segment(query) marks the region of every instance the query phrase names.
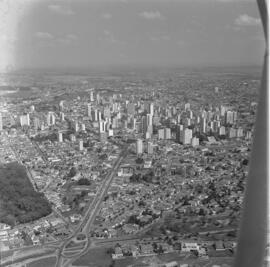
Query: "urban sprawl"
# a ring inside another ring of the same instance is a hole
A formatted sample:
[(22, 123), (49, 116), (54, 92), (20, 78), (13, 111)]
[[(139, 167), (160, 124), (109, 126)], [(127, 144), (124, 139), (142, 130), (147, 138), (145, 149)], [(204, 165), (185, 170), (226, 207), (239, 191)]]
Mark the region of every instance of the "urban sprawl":
[(185, 258), (181, 261), (176, 259), (161, 262), (154, 266), (191, 266), (195, 261), (221, 257), (227, 265), (218, 264), (214, 266), (231, 266), (226, 260), (234, 256), (241, 210), (251, 148), (257, 103), (258, 79), (252, 75), (238, 73), (234, 75), (221, 73), (182, 75), (178, 73), (169, 79), (126, 77), (116, 78), (112, 76), (89, 79), (81, 77), (74, 81), (65, 80), (65, 76), (52, 76), (50, 85), (45, 82), (29, 86), (13, 85), (1, 95), (0, 132), (0, 161), (1, 165), (17, 164), (23, 167), (34, 191), (39, 192), (48, 202), (51, 208), (50, 213), (32, 220), (27, 213), (19, 217), (6, 216), (0, 220), (0, 250), (3, 254), (2, 264), (10, 264), (11, 257), (20, 260), (20, 251), (29, 248), (29, 258), (51, 245), (56, 247), (50, 254), (56, 256), (56, 266), (80, 257), (92, 249), (105, 247), (112, 262), (174, 254)]

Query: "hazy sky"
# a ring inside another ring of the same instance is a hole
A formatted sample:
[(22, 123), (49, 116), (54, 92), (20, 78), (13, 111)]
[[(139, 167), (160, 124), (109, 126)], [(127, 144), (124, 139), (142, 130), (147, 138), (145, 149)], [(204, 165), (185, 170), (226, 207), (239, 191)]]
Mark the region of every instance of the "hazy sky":
[(238, 65), (262, 65), (264, 50), (264, 44), (262, 28), (258, 10), (255, 1), (250, 0), (166, 0), (162, 1), (124, 0), (95, 0), (52, 0), (48, 1), (38, 0), (33, 1), (27, 0), (29, 9), (18, 19), (15, 36), (2, 35), (1, 41), (5, 43), (7, 48), (13, 47), (13, 62), (9, 63), (16, 67), (38, 68), (43, 67), (79, 67), (111, 65), (145, 65), (164, 66), (177, 65), (181, 66)]

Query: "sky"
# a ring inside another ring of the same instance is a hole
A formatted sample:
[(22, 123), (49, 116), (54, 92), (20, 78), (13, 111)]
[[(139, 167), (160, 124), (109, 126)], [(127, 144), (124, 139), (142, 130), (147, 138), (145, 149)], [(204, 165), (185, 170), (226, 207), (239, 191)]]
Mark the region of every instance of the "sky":
[(91, 0), (22, 0), (18, 1), (2, 0), (0, 4), (0, 16), (4, 17), (0, 32), (0, 49), (5, 52), (0, 57), (0, 69), (11, 68), (83, 68), (99, 66), (223, 66), (262, 65), (265, 46), (261, 21), (255, 0)]

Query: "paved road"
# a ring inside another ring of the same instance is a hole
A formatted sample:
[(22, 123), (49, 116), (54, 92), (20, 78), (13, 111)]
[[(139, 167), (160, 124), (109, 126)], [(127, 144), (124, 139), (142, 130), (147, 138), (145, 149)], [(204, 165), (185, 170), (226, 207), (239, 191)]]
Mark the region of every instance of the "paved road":
[[(95, 219), (99, 211), (100, 205), (102, 203), (103, 199), (107, 192), (116, 172), (125, 156), (126, 156), (128, 147), (125, 148), (125, 149), (119, 156), (113, 167), (111, 172), (107, 174), (102, 185), (100, 186), (98, 192), (97, 190), (96, 196), (93, 202), (89, 206), (84, 217), (83, 218), (81, 223), (77, 229), (61, 246), (59, 250), (57, 260), (56, 267), (64, 266), (68, 266), (68, 265), (75, 257), (79, 257), (88, 250), (89, 246), (91, 245), (91, 241), (88, 234)], [(68, 257), (63, 254), (66, 245), (70, 242), (70, 240), (77, 236), (78, 233), (82, 233), (86, 235), (87, 239), (86, 245), (79, 252), (74, 255), (70, 255), (70, 261), (64, 258)]]

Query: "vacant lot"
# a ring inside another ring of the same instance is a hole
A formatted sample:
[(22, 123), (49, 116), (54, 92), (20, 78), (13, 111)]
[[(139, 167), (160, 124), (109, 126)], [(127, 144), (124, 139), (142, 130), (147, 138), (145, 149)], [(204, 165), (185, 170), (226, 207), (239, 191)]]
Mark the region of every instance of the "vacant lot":
[(107, 253), (107, 249), (109, 248), (94, 248), (96, 249), (92, 249), (73, 263), (74, 266), (80, 266), (99, 267), (109, 267), (112, 262), (112, 260), (111, 255)]
[(56, 257), (47, 257), (49, 258), (45, 258), (32, 262), (27, 264), (27, 267), (45, 267), (54, 266), (56, 262)]

